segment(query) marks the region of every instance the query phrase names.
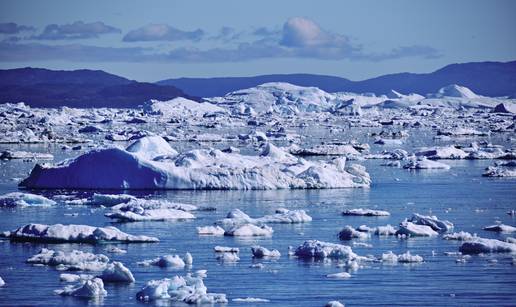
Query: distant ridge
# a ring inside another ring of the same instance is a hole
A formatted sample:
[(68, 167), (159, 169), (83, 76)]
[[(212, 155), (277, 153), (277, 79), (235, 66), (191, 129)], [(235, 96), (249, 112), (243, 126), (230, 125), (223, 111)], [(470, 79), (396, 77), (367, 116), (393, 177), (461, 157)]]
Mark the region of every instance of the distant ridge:
[(133, 108), (150, 99), (168, 100), (180, 96), (194, 98), (184, 93), (179, 89), (170, 85), (161, 86), (153, 83), (144, 83), (131, 80), (99, 70), (89, 70), (59, 71), (37, 68), (18, 68), (20, 69), (0, 70), (0, 102), (24, 102), (33, 107), (57, 107), (64, 106), (85, 108), (94, 107), (104, 107)]
[(166, 79), (156, 83), (162, 85), (172, 85), (182, 89), (186, 93), (200, 97), (221, 96), (229, 92), (258, 85), (267, 82), (286, 82), (302, 86), (314, 86), (329, 92), (345, 91), (361, 93), (368, 92), (379, 94), (387, 94), (393, 89), (402, 93), (417, 93), (423, 95), (436, 92), (441, 88), (451, 84), (456, 84), (467, 87), (478, 94), (486, 96), (508, 96), (516, 94), (516, 61), (509, 62), (479, 62), (448, 65), (431, 73), (418, 74), (412, 73), (401, 73), (385, 75), (361, 81), (352, 81), (345, 78), (330, 76), (307, 74), (287, 74), (265, 75), (250, 77), (191, 78)]

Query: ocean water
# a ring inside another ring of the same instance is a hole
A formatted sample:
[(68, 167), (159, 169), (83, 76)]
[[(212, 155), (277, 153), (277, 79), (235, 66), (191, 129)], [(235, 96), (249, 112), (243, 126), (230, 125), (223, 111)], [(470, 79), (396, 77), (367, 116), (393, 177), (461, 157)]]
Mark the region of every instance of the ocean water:
[[(372, 186), (368, 189), (249, 191), (124, 191), (134, 195), (214, 207), (216, 211), (196, 212), (194, 221), (163, 222), (113, 223), (103, 216), (105, 209), (79, 206), (57, 206), (49, 208), (30, 208), (0, 209), (0, 231), (11, 230), (30, 222), (50, 224), (67, 223), (103, 226), (113, 225), (128, 233), (157, 236), (162, 242), (150, 244), (115, 244), (129, 252), (125, 254), (108, 254), (107, 249), (113, 245), (45, 244), (0, 242), (0, 275), (8, 284), (0, 290), (0, 306), (23, 305), (47, 306), (52, 305), (102, 305), (106, 306), (131, 305), (185, 305), (164, 301), (143, 303), (136, 300), (135, 295), (147, 281), (180, 275), (200, 269), (208, 269), (208, 276), (204, 280), (209, 292), (227, 294), (229, 305), (254, 306), (322, 306), (330, 300), (339, 300), (348, 306), (377, 305), (413, 306), (417, 305), (438, 306), (477, 306), (516, 305), (516, 270), (510, 254), (494, 254), (472, 257), (465, 263), (456, 263), (456, 256), (445, 256), (445, 252), (457, 252), (461, 242), (444, 240), (440, 237), (400, 239), (389, 237), (341, 242), (352, 246), (355, 254), (380, 256), (383, 252), (392, 251), (399, 254), (407, 251), (424, 257), (424, 263), (407, 265), (388, 265), (378, 262), (366, 263), (346, 280), (331, 280), (325, 275), (344, 271), (333, 261), (308, 261), (288, 257), (288, 246), (297, 246), (310, 239), (339, 243), (338, 233), (345, 225), (358, 226), (364, 224), (372, 227), (389, 224), (395, 226), (413, 213), (432, 214), (455, 223), (455, 231), (467, 231), (488, 238), (506, 239), (507, 235), (483, 231), (482, 227), (498, 222), (515, 226), (516, 218), (505, 213), (516, 208), (516, 179), (481, 178), (482, 171), (493, 161), (443, 161), (453, 167), (449, 170), (434, 170), (410, 171), (398, 168), (380, 166), (382, 160), (367, 160), (358, 162), (365, 165), (373, 180)], [(75, 249), (108, 255), (111, 260), (122, 261), (134, 274), (137, 283), (129, 285), (106, 284), (107, 296), (99, 300), (85, 300), (55, 295), (53, 291), (67, 285), (59, 280), (60, 272), (50, 267), (35, 267), (24, 262), (42, 248), (69, 250)], [(213, 237), (196, 235), (196, 227), (209, 225), (222, 218), (233, 208), (238, 208), (254, 217), (270, 214), (280, 207), (305, 210), (314, 218), (311, 223), (289, 225), (273, 223), (274, 235), (270, 238), (255, 238)], [(17, 190), (17, 180), (26, 176), (34, 163), (12, 161), (0, 163), (0, 194)], [(189, 251), (195, 259), (192, 267), (179, 270), (137, 266), (136, 262), (166, 254), (184, 254)], [(217, 245), (239, 247), (241, 260), (234, 264), (224, 264), (216, 260), (213, 248)], [(344, 217), (340, 212), (350, 208), (371, 208), (391, 211), (390, 217)], [(253, 244), (277, 249), (283, 254), (278, 260), (253, 260), (250, 248)], [(83, 197), (96, 191), (36, 191), (47, 196), (70, 194)], [(62, 152), (56, 147), (44, 148), (55, 154), (57, 160), (77, 155), (77, 152)], [(267, 303), (236, 303), (231, 299), (253, 297), (271, 300)], [(12, 146), (8, 148), (42, 151), (41, 146)], [(353, 242), (366, 242), (373, 247), (353, 246)], [(264, 263), (263, 269), (249, 268), (252, 263)], [(425, 143), (425, 138), (410, 138), (420, 143)], [(115, 194), (121, 191), (101, 191)], [(181, 144), (185, 148), (195, 145)], [(408, 142), (407, 147), (417, 146)]]

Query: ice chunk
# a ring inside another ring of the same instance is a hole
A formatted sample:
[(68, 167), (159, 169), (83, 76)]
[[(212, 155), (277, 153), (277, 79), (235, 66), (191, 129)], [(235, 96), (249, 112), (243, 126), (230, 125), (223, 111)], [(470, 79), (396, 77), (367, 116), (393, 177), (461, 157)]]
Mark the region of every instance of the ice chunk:
[(0, 287), (2, 287), (6, 285), (5, 281), (0, 277)]
[(256, 226), (258, 225), (250, 224), (242, 224), (244, 225), (240, 225), (232, 227), (225, 231), (225, 235), (230, 236), (243, 236), (247, 237), (254, 236), (272, 236), (273, 232), (272, 228), (266, 225)]
[(392, 251), (390, 251), (386, 253), (383, 253), (381, 258), (382, 262), (391, 263), (416, 263), (423, 262), (423, 258), (421, 256), (417, 255), (413, 255), (408, 251), (405, 253), (398, 255), (394, 254)]
[(124, 204), (124, 207), (120, 207), (111, 211), (113, 212), (106, 213), (105, 216), (117, 220), (126, 222), (149, 221), (179, 220), (194, 219), (196, 218), (192, 213), (181, 210), (170, 208), (148, 209), (139, 205), (135, 205), (131, 206), (131, 202), (127, 204)]
[(457, 232), (443, 235), (443, 239), (448, 240), (453, 240), (464, 241), (471, 240), (475, 238), (476, 238), (476, 234), (472, 234), (468, 232), (460, 231), (462, 232)]
[(339, 273), (335, 273), (326, 275), (327, 278), (338, 279), (347, 279), (351, 278), (351, 274), (350, 274), (346, 272), (341, 272)]
[(421, 215), (416, 213), (407, 221), (414, 223), (414, 224), (430, 226), (433, 230), (440, 232), (445, 232), (450, 230), (453, 229), (453, 224), (450, 222), (446, 220), (440, 220), (435, 216), (429, 216)]
[(303, 210), (290, 210), (282, 208), (276, 210), (276, 214), (268, 215), (258, 218), (252, 218), (245, 213), (239, 209), (234, 209), (229, 212), (226, 218), (215, 222), (225, 228), (229, 228), (241, 225), (248, 224), (261, 225), (265, 223), (302, 223), (311, 221), (313, 219)]
[(229, 252), (224, 252), (220, 253), (217, 253), (216, 258), (218, 260), (225, 263), (232, 263), (240, 261), (240, 259), (237, 253)]
[(313, 240), (307, 240), (303, 244), (296, 248), (295, 252), (295, 256), (302, 258), (317, 258), (315, 259), (327, 258), (341, 260), (351, 260), (356, 259), (359, 257), (352, 251), (351, 247), (344, 245)]
[(453, 146), (449, 146), (445, 147), (441, 147), (425, 148), (419, 151), (414, 154), (419, 157), (425, 157), (429, 159), (464, 159), (469, 156), (466, 152)]
[(234, 247), (216, 246), (215, 245), (214, 250), (215, 252), (220, 253), (239, 253), (239, 248)]
[(87, 280), (94, 278), (94, 276), (89, 274), (77, 274), (63, 273), (58, 277), (60, 277), (60, 281), (64, 282), (73, 283), (84, 282)]
[(237, 302), (253, 303), (270, 302), (270, 300), (266, 299), (250, 297), (246, 297), (248, 298), (236, 298), (232, 299), (232, 301)]
[(97, 277), (102, 279), (104, 282), (127, 283), (131, 283), (135, 282), (135, 278), (129, 269), (124, 266), (121, 262), (114, 261), (113, 263), (110, 263), (102, 273), (102, 274)]
[(328, 301), (330, 302), (326, 303), (325, 307), (343, 307), (346, 306), (338, 301)]
[(436, 161), (429, 160), (425, 158), (422, 159), (414, 160), (413, 160), (404, 165), (403, 168), (408, 169), (450, 169), (450, 166), (444, 163)]
[(165, 255), (149, 260), (145, 260), (137, 263), (140, 265), (147, 266), (153, 265), (154, 266), (165, 267), (182, 268), (186, 266), (185, 262), (180, 256), (176, 255)]
[(222, 227), (218, 226), (203, 226), (201, 227), (197, 227), (197, 231), (199, 235), (208, 235), (219, 236), (223, 236), (225, 231), (224, 230)]
[(251, 247), (251, 251), (252, 253), (254, 258), (269, 258), (267, 257), (274, 258), (279, 258), (281, 255), (279, 251), (275, 249), (271, 250), (261, 246), (253, 246)]
[(39, 264), (57, 267), (59, 270), (82, 271), (103, 271), (107, 266), (109, 261), (108, 257), (102, 254), (94, 254), (77, 250), (73, 250), (70, 252), (59, 251), (43, 248), (39, 253), (29, 258), (26, 262), (32, 264)]
[(495, 224), (497, 225), (492, 225), (484, 227), (483, 229), (487, 231), (499, 232), (508, 233), (516, 232), (516, 227), (510, 226), (511, 225), (499, 224)]
[(114, 227), (98, 227), (83, 225), (71, 225), (56, 224), (52, 225), (38, 224), (28, 224), (10, 232), (6, 232), (1, 234), (13, 241), (45, 242), (50, 243), (63, 243), (67, 242), (95, 244), (105, 242), (122, 242), (131, 243), (154, 242), (158, 242), (158, 238), (139, 235), (141, 236), (132, 235), (125, 233)]
[(397, 235), (416, 236), (437, 236), (438, 234), (437, 232), (432, 229), (432, 227), (425, 225), (419, 225), (408, 221), (403, 221), (405, 222), (400, 223), (398, 231), (396, 233)]
[(0, 207), (6, 207), (11, 208), (19, 206), (23, 207), (26, 206), (51, 206), (56, 204), (56, 202), (52, 200), (46, 198), (42, 196), (28, 193), (14, 192), (0, 196)]
[(386, 236), (395, 235), (397, 231), (393, 226), (389, 225), (384, 225), (386, 226), (379, 226), (374, 229), (374, 234), (380, 236)]
[(15, 159), (32, 160), (53, 160), (54, 158), (53, 154), (45, 153), (32, 152), (20, 151), (13, 151), (8, 150), (0, 152), (0, 160), (11, 160)]
[(223, 304), (228, 302), (226, 298), (225, 294), (208, 293), (201, 277), (193, 277), (189, 274), (185, 277), (176, 276), (171, 279), (152, 280), (146, 283), (142, 290), (136, 294), (136, 298), (141, 301), (152, 301), (160, 299), (169, 299), (173, 301), (182, 302), (189, 304)]
[(357, 209), (353, 209), (345, 210), (341, 213), (344, 215), (357, 216), (388, 216), (391, 214), (387, 211), (377, 210), (368, 209), (358, 208)]
[(95, 278), (85, 281), (84, 283), (77, 286), (68, 286), (63, 289), (59, 290), (55, 290), (55, 293), (60, 295), (67, 296), (71, 296), (87, 298), (94, 298), (103, 296), (107, 295), (107, 291), (104, 288), (104, 284), (100, 278)]
[(145, 159), (152, 160), (161, 156), (174, 157), (180, 154), (172, 148), (169, 143), (159, 136), (149, 136), (138, 139), (133, 143), (127, 147), (126, 151), (136, 154)]
[(471, 240), (466, 241), (460, 246), (459, 251), (464, 254), (494, 253), (516, 253), (516, 244), (493, 239), (479, 238), (478, 237)]
[(354, 228), (348, 225), (343, 228), (339, 233), (339, 239), (342, 240), (350, 240), (354, 238), (362, 239), (366, 239), (369, 237), (368, 233), (363, 232), (355, 230)]

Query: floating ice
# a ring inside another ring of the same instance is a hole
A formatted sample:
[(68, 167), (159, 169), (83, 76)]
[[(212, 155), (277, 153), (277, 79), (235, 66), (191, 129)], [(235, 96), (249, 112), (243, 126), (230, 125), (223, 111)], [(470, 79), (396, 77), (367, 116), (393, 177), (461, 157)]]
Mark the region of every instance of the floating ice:
[(234, 247), (216, 246), (215, 245), (214, 250), (215, 252), (220, 253), (239, 253), (239, 248)]
[(51, 206), (56, 204), (56, 202), (39, 195), (17, 192), (13, 192), (0, 196), (0, 207), (6, 207), (11, 208), (19, 206), (23, 207), (28, 206)]
[(339, 233), (339, 239), (342, 240), (350, 240), (354, 238), (362, 239), (366, 239), (369, 237), (368, 233), (363, 232), (355, 230), (353, 227), (349, 226), (345, 226)]
[[(150, 160), (148, 154), (155, 155), (155, 151), (132, 152), (118, 148), (106, 148), (93, 150), (76, 158), (54, 165), (36, 165), (29, 176), (19, 184), (29, 188), (72, 188), (95, 189), (257, 189), (301, 189), (308, 188), (312, 189), (335, 188), (366, 187), (370, 186), (370, 178), (364, 167), (352, 165), (344, 170), (332, 163), (309, 161), (295, 158), (284, 161), (276, 159), (280, 150), (276, 148), (265, 155), (255, 156), (247, 156), (236, 153), (227, 153), (213, 149), (199, 149), (183, 153), (173, 158), (161, 160), (157, 157), (153, 157), (156, 161)], [(148, 148), (153, 144), (165, 142), (160, 137), (145, 137)], [(96, 165), (95, 169), (90, 167)]]
[(65, 282), (71, 283), (84, 282), (87, 280), (94, 278), (94, 276), (89, 274), (77, 274), (63, 273), (58, 277), (60, 277), (60, 281)]
[(108, 282), (121, 283), (131, 283), (135, 282), (135, 278), (129, 269), (124, 266), (121, 262), (114, 261), (113, 263), (108, 264), (106, 268), (101, 275), (97, 276), (97, 277), (102, 279), (105, 282), (110, 283)]
[(326, 303), (325, 307), (343, 307), (346, 306), (338, 301), (328, 301), (330, 302)]
[(326, 275), (327, 278), (338, 279), (347, 279), (351, 278), (351, 274), (350, 274), (346, 272), (341, 272), (339, 273), (335, 273)]
[(107, 291), (104, 289), (104, 285), (103, 281), (99, 278), (92, 278), (94, 279), (87, 280), (83, 283), (76, 286), (67, 286), (60, 290), (55, 290), (54, 292), (59, 295), (80, 297), (87, 298), (94, 298), (101, 297), (107, 295)]
[(443, 239), (448, 240), (453, 240), (464, 241), (471, 240), (475, 238), (476, 238), (476, 234), (472, 234), (468, 232), (460, 231), (462, 232), (457, 232), (443, 235)]
[(67, 242), (95, 244), (105, 242), (122, 242), (131, 243), (154, 242), (158, 242), (158, 238), (140, 235), (138, 236), (127, 234), (114, 227), (96, 227), (84, 225), (70, 225), (56, 224), (52, 225), (38, 224), (28, 224), (10, 232), (5, 232), (1, 235), (13, 241), (45, 242), (48, 243), (63, 243)]
[(189, 304), (223, 304), (229, 302), (226, 298), (225, 294), (208, 293), (201, 277), (193, 277), (189, 274), (184, 277), (176, 276), (171, 279), (152, 280), (146, 283), (142, 290), (136, 294), (136, 298), (141, 301), (152, 301), (160, 299), (168, 299), (172, 301), (183, 302)]
[(226, 218), (221, 220), (217, 221), (217, 225), (218, 224), (225, 228), (232, 227), (236, 225), (248, 224), (252, 224), (259, 225), (266, 223), (300, 223), (309, 222), (313, 219), (303, 210), (290, 210), (282, 208), (276, 210), (276, 214), (268, 215), (258, 218), (252, 218), (248, 215), (239, 209), (234, 209), (229, 212)]
[(109, 261), (108, 257), (102, 254), (96, 254), (75, 250), (69, 252), (59, 251), (43, 248), (39, 253), (29, 258), (26, 262), (32, 264), (41, 264), (55, 267), (61, 270), (78, 271), (103, 271), (107, 266)]
[(231, 300), (234, 302), (238, 302), (253, 303), (270, 302), (270, 300), (266, 299), (250, 297), (246, 297), (248, 298), (235, 298)]
[(421, 256), (417, 255), (412, 255), (409, 250), (405, 253), (398, 255), (395, 254), (391, 251), (390, 251), (386, 253), (383, 253), (381, 258), (382, 262), (391, 263), (416, 263), (423, 262), (423, 258)]
[(307, 240), (303, 244), (296, 248), (295, 252), (295, 256), (302, 258), (313, 258), (318, 259), (327, 258), (341, 260), (349, 260), (358, 259), (359, 257), (352, 251), (351, 247), (344, 245), (313, 240)]
[(516, 177), (516, 162), (510, 161), (511, 162), (502, 163), (487, 167), (485, 171), (482, 175), (482, 176), (487, 177)]
[(224, 252), (220, 253), (220, 252), (216, 254), (216, 259), (222, 262), (227, 263), (232, 263), (240, 261), (240, 259), (238, 255), (238, 253), (230, 252)]
[(0, 277), (0, 287), (2, 287), (6, 285), (5, 281)]
[(450, 166), (444, 163), (436, 161), (429, 160), (425, 158), (421, 158), (423, 159), (412, 160), (403, 166), (403, 168), (408, 169), (450, 169)]
[(388, 211), (376, 210), (359, 208), (357, 209), (353, 209), (345, 210), (341, 213), (344, 215), (357, 216), (389, 216), (390, 214)]
[(273, 232), (272, 228), (266, 225), (256, 226), (258, 225), (250, 224), (241, 224), (243, 225), (239, 225), (232, 227), (225, 231), (225, 235), (230, 236), (241, 236), (245, 237), (260, 236), (264, 236), (268, 237), (272, 236)]
[(479, 238), (478, 237), (471, 240), (466, 241), (460, 246), (459, 251), (464, 254), (469, 254), (492, 253), (516, 253), (516, 244), (493, 239)]
[(499, 224), (495, 224), (497, 225), (492, 225), (484, 227), (483, 229), (487, 231), (499, 232), (508, 233), (516, 232), (516, 227), (510, 226), (511, 225)]
[(405, 222), (400, 223), (398, 231), (396, 233), (397, 235), (416, 236), (437, 236), (438, 234), (437, 232), (432, 229), (432, 227), (425, 225), (419, 225), (408, 221), (403, 221)]
[(199, 235), (206, 235), (219, 236), (223, 236), (225, 231), (222, 227), (218, 226), (204, 226), (200, 227), (197, 227), (197, 231)]
[(53, 160), (54, 158), (53, 154), (43, 153), (34, 152), (18, 151), (13, 151), (8, 150), (0, 152), (0, 160), (11, 160), (15, 159), (30, 160)]
[(415, 213), (408, 221), (418, 225), (424, 225), (429, 226), (434, 230), (438, 232), (445, 232), (450, 230), (453, 229), (454, 225), (450, 222), (446, 220), (440, 220), (435, 216), (428, 216), (422, 215)]
[(145, 260), (137, 263), (140, 265), (147, 266), (154, 265), (152, 266), (165, 267), (182, 268), (186, 266), (185, 262), (180, 256), (176, 255), (165, 255), (149, 260)]
[(453, 146), (448, 146), (446, 147), (440, 147), (426, 148), (422, 150), (415, 153), (416, 156), (421, 157), (425, 157), (429, 159), (464, 159), (469, 156), (466, 152)]
[(106, 213), (105, 216), (110, 218), (128, 222), (143, 221), (158, 221), (174, 219), (182, 220), (187, 219), (194, 219), (195, 216), (185, 210), (193, 210), (197, 209), (195, 206), (173, 203), (165, 201), (136, 199), (127, 203), (114, 206), (111, 210), (111, 212)]
[(275, 249), (271, 250), (261, 246), (253, 246), (251, 247), (251, 251), (252, 253), (254, 258), (269, 258), (267, 257), (274, 258), (279, 258), (281, 255), (279, 251)]

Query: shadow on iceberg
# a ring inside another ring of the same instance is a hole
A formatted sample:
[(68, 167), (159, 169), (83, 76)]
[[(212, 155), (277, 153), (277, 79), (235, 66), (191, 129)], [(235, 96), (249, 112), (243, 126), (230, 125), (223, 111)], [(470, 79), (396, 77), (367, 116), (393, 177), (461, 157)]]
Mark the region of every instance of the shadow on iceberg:
[(29, 176), (18, 185), (22, 187), (37, 189), (55, 188), (86, 189), (127, 189), (236, 190), (303, 189), (315, 189), (369, 187), (371, 180), (364, 167), (359, 165), (346, 166), (345, 159), (341, 158), (328, 162), (309, 161), (296, 157), (269, 143), (265, 144), (263, 152), (258, 156), (248, 156), (237, 153), (227, 153), (214, 149), (199, 149), (179, 154), (160, 136), (149, 136), (138, 140), (126, 149), (110, 148), (93, 150), (76, 158), (53, 165), (49, 164), (36, 165)]

